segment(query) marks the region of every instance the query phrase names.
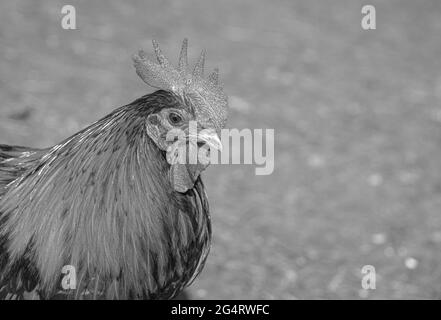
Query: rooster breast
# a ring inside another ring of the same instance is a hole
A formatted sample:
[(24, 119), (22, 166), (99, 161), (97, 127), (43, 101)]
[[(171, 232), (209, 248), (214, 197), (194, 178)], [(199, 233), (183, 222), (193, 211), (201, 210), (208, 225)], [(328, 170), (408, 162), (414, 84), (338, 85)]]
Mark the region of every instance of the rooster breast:
[[(184, 193), (174, 191), (168, 179), (168, 164), (162, 151), (155, 146), (145, 132), (145, 118), (159, 98), (153, 94), (137, 100), (129, 105), (122, 107), (56, 146), (42, 150), (0, 145), (0, 297), (25, 298), (29, 296), (43, 298), (92, 298), (123, 299), (132, 298), (161, 299), (172, 298), (191, 282), (202, 269), (210, 247), (211, 229), (208, 204), (202, 181), (199, 177), (193, 188)], [(66, 265), (73, 266), (76, 273), (76, 286), (67, 290), (61, 289), (62, 269)]]

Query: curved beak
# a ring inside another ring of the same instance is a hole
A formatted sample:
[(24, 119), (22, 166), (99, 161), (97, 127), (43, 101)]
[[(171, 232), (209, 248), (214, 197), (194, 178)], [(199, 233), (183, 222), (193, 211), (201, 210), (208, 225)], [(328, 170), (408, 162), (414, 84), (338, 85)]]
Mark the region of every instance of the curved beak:
[(204, 143), (208, 145), (209, 147), (217, 150), (222, 151), (222, 143), (215, 129), (204, 129), (197, 133), (197, 142), (200, 143)]

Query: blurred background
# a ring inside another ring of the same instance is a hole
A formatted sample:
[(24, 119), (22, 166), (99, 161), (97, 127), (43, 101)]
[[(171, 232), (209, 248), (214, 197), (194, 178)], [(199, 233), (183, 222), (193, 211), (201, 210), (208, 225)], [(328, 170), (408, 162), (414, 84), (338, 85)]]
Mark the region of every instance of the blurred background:
[[(75, 1), (25, 1), (9, 0), (0, 2), (0, 143), (44, 147), (57, 143), (122, 105), (152, 91), (136, 76), (130, 56), (141, 47), (151, 52), (151, 38), (157, 39), (167, 56), (176, 60), (182, 38), (189, 37), (189, 57), (196, 58), (202, 48), (206, 48), (208, 68), (219, 66), (231, 108), (229, 128), (275, 128), (275, 170), (271, 176), (256, 176), (252, 165), (215, 165), (204, 173), (211, 209), (215, 241), (205, 269), (189, 290), (194, 299), (386, 299), (441, 298), (441, 104), (441, 2), (436, 0), (343, 1), (292, 0), (258, 1)], [(361, 27), (361, 7), (366, 4), (375, 5), (377, 14), (377, 30), (364, 31)], [(76, 6), (77, 30), (61, 29), (61, 7), (66, 4)], [(377, 275), (376, 289), (367, 291), (361, 287), (363, 265), (374, 265)]]

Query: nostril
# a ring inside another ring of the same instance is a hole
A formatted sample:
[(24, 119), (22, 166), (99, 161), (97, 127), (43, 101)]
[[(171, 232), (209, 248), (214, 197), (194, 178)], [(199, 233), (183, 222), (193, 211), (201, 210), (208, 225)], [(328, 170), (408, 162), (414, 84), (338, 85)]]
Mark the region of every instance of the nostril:
[(206, 143), (202, 141), (198, 141), (197, 144), (198, 148), (200, 148), (206, 145)]

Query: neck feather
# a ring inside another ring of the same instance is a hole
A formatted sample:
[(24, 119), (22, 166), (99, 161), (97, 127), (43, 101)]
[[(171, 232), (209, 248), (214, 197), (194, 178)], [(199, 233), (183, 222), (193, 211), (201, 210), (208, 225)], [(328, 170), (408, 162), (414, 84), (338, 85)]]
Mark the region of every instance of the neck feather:
[[(209, 221), (205, 198), (202, 185), (185, 195), (173, 191), (168, 178), (168, 165), (163, 154), (153, 143), (145, 132), (144, 120), (149, 110), (137, 104), (125, 106), (61, 143), (45, 151), (34, 167), (12, 183), (0, 201), (0, 211), (6, 220), (0, 227), (0, 234), (8, 238), (9, 270), (25, 256), (33, 263), (41, 287), (50, 293), (57, 288), (63, 265), (75, 266), (78, 284), (76, 294), (89, 287), (92, 281), (95, 286), (95, 294), (105, 294), (110, 297), (153, 296), (183, 275), (190, 262), (182, 254), (201, 241), (209, 241)], [(115, 288), (110, 290), (109, 283)]]

